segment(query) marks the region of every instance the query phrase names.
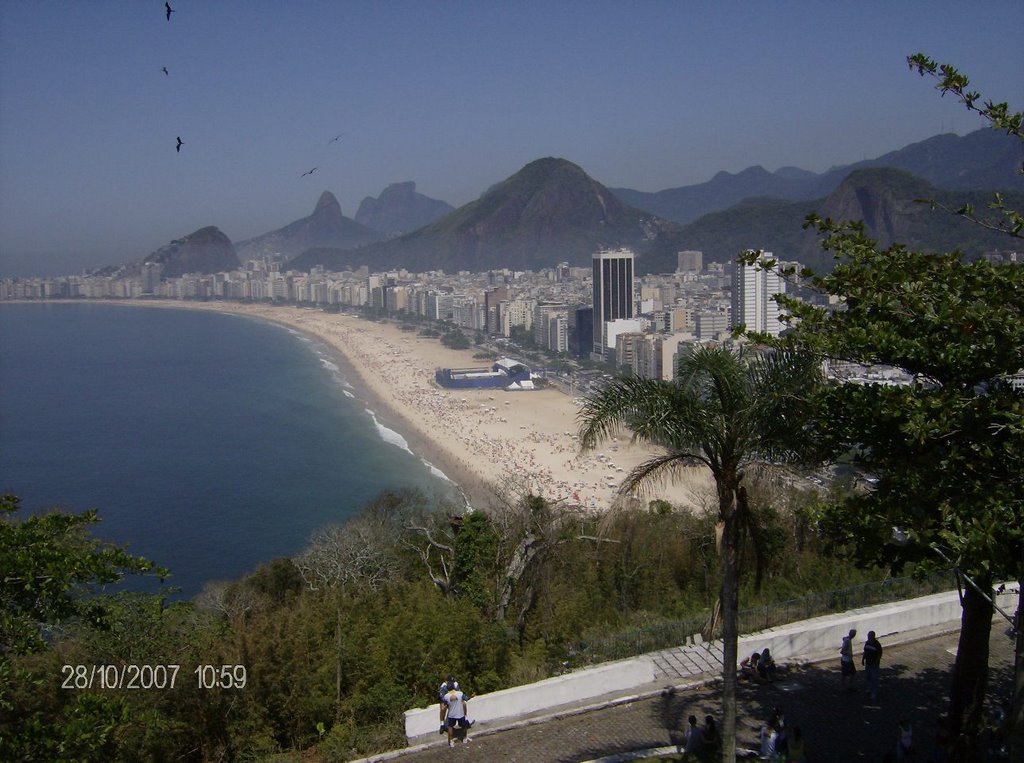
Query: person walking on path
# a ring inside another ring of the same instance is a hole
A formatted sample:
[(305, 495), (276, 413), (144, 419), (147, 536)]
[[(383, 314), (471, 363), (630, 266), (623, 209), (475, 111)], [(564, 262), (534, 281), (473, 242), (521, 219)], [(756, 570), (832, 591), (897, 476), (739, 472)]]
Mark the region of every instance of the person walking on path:
[(869, 631), (863, 649), (861, 662), (864, 667), (867, 684), (872, 702), (877, 702), (879, 693), (880, 661), (883, 653), (883, 649), (874, 631)]
[(843, 637), (840, 650), (841, 683), (851, 691), (855, 690), (853, 684), (856, 672), (852, 642), (857, 633), (856, 629), (851, 629), (847, 636)]
[[(445, 697), (446, 709), (445, 723), (447, 730), (449, 748), (454, 746), (454, 731), (456, 727), (467, 729), (472, 725), (468, 718), (468, 702), (463, 692), (456, 688), (452, 688)], [(464, 742), (472, 741), (468, 735), (463, 738)]]

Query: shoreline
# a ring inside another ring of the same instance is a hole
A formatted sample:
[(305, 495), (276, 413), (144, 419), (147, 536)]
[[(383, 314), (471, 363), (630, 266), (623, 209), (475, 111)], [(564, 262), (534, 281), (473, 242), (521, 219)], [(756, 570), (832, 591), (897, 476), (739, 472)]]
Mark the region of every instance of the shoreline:
[[(576, 439), (576, 407), (568, 396), (552, 387), (535, 391), (459, 390), (441, 388), (432, 378), (436, 367), (476, 367), (485, 363), (472, 357), (475, 350), (450, 350), (435, 339), (401, 331), (396, 324), (375, 322), (342, 313), (328, 313), (312, 308), (229, 302), (192, 302), (176, 300), (51, 300), (49, 305), (67, 302), (206, 311), (267, 321), (297, 332), (325, 346), (357, 399), (380, 424), (403, 437), (413, 454), (445, 475), (474, 507), (485, 507), (505, 491), (527, 489), (552, 501), (603, 513), (616, 504), (618, 486), (629, 471), (657, 452), (630, 442), (625, 433), (600, 445), (601, 451), (580, 453)], [(711, 482), (705, 471), (693, 467), (681, 481), (650, 490), (641, 501), (663, 498), (678, 506), (695, 508)]]

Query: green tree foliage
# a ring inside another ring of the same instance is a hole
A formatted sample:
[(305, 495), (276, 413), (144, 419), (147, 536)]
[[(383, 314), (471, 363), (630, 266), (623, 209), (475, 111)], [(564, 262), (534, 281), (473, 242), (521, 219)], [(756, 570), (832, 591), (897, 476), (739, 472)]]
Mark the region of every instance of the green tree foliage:
[[(461, 515), (439, 509), (415, 490), (384, 493), (346, 523), (315, 532), (307, 549), (293, 559), (274, 559), (240, 580), (209, 584), (193, 602), (170, 602), (159, 596), (123, 593), (105, 599), (101, 621), (71, 616), (35, 651), (5, 658), (0, 683), (5, 704), (0, 709), (0, 759), (54, 761), (245, 760), (298, 750), (330, 760), (345, 760), (403, 746), (402, 713), (410, 707), (432, 705), (439, 678), (452, 671), (473, 695), (551, 676), (583, 641), (650, 623), (705, 614), (721, 584), (715, 547), (715, 512), (683, 512), (664, 502), (656, 511), (624, 508), (600, 519), (528, 494)], [(765, 498), (751, 482), (751, 512), (777, 536), (779, 576), (767, 580), (765, 596), (787, 596), (794, 590), (832, 584), (848, 570), (823, 557), (813, 529), (800, 539), (795, 531), (801, 511), (781, 499)], [(173, 690), (70, 690), (61, 686), (63, 665), (123, 665), (182, 665)], [(199, 688), (194, 671), (197, 665), (245, 665), (248, 679), (245, 689)], [(436, 582), (447, 571), (447, 588)], [(762, 506), (780, 507), (775, 517)]]
[[(909, 560), (941, 566), (943, 553), (979, 586), (967, 586), (950, 712), (956, 755), (965, 760), (975, 754), (987, 684), (988, 639), (994, 610), (985, 594), (997, 579), (1024, 577), (1024, 397), (1009, 378), (1024, 369), (1024, 266), (965, 260), (959, 253), (933, 254), (912, 251), (899, 243), (882, 250), (866, 235), (860, 222), (838, 223), (811, 215), (805, 224), (822, 235), (822, 247), (833, 255), (836, 267), (826, 276), (803, 273), (816, 290), (832, 297), (842, 307), (830, 309), (779, 296), (792, 329), (777, 344), (784, 349), (810, 352), (829, 361), (895, 367), (910, 376), (907, 385), (839, 384), (828, 386), (820, 397), (822, 434), (835, 452), (850, 451), (854, 464), (879, 479), (870, 490), (860, 490), (825, 514), (825, 526), (838, 538), (854, 547), (861, 562), (900, 565)], [(979, 95), (967, 91), (967, 79), (952, 68), (916, 55), (909, 60), (913, 69), (939, 77), (939, 90), (956, 94), (968, 107), (988, 117), (994, 125), (1020, 137), (1020, 115), (1009, 114), (1005, 104), (979, 103)], [(888, 544), (894, 525), (906, 529), (912, 542), (903, 548)], [(753, 252), (742, 259), (776, 267)], [(1006, 217), (1010, 234), (1020, 230), (1012, 214)], [(972, 218), (973, 211), (962, 209), (956, 213)]]
[(168, 573), (142, 558), (132, 556), (120, 549), (102, 544), (88, 536), (87, 528), (98, 521), (97, 512), (89, 511), (77, 515), (56, 512), (20, 519), (15, 517), (20, 499), (8, 494), (0, 497), (0, 613), (0, 656), (33, 652), (45, 647), (44, 631), (76, 618), (100, 623), (105, 615), (105, 601), (94, 596), (107, 584), (112, 584), (133, 573), (153, 573), (165, 577)]
[(798, 353), (773, 353), (748, 356), (741, 351), (700, 347), (680, 359), (673, 381), (649, 380), (636, 377), (622, 377), (586, 401), (579, 414), (581, 447), (591, 448), (627, 425), (635, 439), (661, 447), (665, 451), (635, 468), (623, 483), (622, 492), (631, 492), (650, 483), (672, 477), (685, 467), (701, 463), (711, 471), (717, 488), (718, 522), (721, 533), (721, 602), (723, 642), (723, 761), (735, 758), (736, 690), (740, 555), (746, 533), (758, 534), (744, 478), (752, 466), (807, 457), (804, 451), (811, 441), (804, 436), (803, 425), (810, 412), (810, 397), (820, 377), (812, 357)]
[(470, 341), (460, 329), (456, 328), (447, 331), (441, 338), (441, 343), (446, 347), (452, 349), (461, 350), (468, 349), (471, 345)]

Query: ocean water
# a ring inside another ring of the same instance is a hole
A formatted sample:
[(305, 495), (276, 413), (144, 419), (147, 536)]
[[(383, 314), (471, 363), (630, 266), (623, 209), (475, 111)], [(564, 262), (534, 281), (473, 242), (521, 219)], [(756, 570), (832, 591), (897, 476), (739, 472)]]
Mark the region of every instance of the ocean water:
[(384, 489), (411, 486), (436, 494), (453, 489), (436, 470), (412, 454), (401, 436), (385, 427), (352, 394), (326, 346), (289, 329), (243, 317), (194, 311), (97, 304), (0, 304), (0, 489), (21, 496), (23, 513), (58, 507), (72, 511), (98, 508), (101, 520), (93, 533), (171, 569), (182, 598), (197, 594), (205, 581), (233, 579), (274, 558), (301, 552), (316, 528), (346, 519)]

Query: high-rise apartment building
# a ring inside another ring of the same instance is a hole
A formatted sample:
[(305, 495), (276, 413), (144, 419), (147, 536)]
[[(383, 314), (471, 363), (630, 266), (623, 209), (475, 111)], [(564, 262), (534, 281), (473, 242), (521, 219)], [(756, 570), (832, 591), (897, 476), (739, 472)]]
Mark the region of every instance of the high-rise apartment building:
[(613, 251), (600, 251), (594, 254), (592, 259), (593, 279), (593, 352), (604, 357), (606, 353), (604, 334), (604, 326), (608, 322), (620, 319), (628, 319), (634, 317), (634, 253), (627, 248)]
[[(773, 270), (760, 269), (755, 266), (737, 263), (734, 267), (732, 282), (732, 303), (731, 328), (742, 325), (748, 330), (779, 336), (783, 326), (779, 320), (779, 307), (772, 297), (785, 291), (785, 283), (780, 275)], [(765, 252), (765, 257), (772, 257), (771, 252)]]
[(700, 272), (703, 268), (703, 254), (701, 251), (689, 250), (677, 252), (677, 272)]
[(501, 304), (510, 300), (510, 293), (508, 287), (504, 286), (500, 286), (484, 292), (484, 309), (486, 317), (486, 333), (493, 335), (500, 334), (503, 322), (501, 312)]

